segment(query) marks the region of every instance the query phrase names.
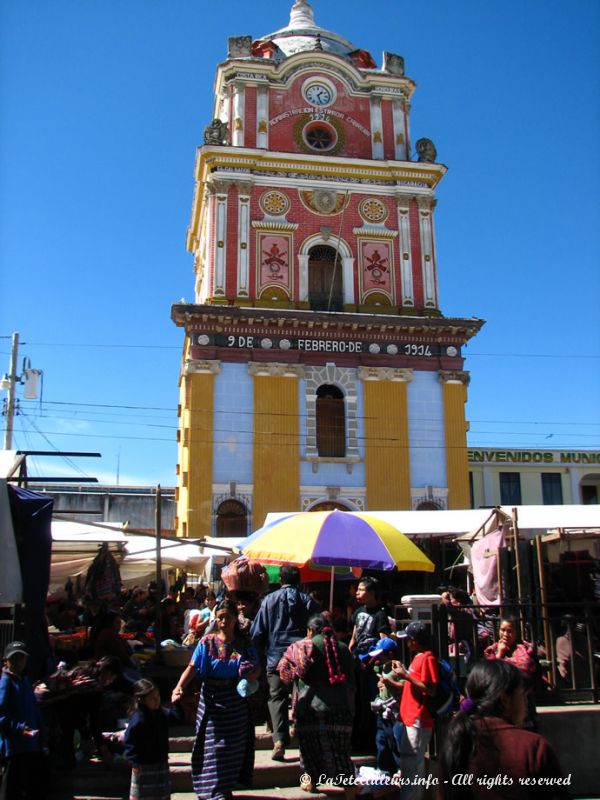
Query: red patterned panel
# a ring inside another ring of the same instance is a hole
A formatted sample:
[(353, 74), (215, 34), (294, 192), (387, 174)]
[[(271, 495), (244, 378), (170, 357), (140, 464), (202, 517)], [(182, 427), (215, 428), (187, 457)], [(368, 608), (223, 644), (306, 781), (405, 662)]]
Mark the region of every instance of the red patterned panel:
[(361, 245), (361, 254), (363, 294), (375, 289), (379, 292), (391, 293), (391, 282), (392, 260), (391, 247), (389, 242), (375, 241), (363, 241)]

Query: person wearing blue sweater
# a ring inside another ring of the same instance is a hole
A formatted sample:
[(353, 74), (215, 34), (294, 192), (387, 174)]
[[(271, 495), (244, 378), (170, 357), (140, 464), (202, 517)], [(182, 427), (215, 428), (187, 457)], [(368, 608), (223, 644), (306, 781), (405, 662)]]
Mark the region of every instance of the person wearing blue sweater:
[(169, 767), (168, 763), (169, 745), (168, 729), (170, 722), (180, 720), (179, 710), (175, 708), (168, 709), (161, 706), (160, 692), (153, 682), (147, 679), (142, 679), (134, 684), (133, 691), (137, 707), (129, 722), (125, 735), (125, 756), (132, 766), (130, 800), (167, 800), (171, 797)]
[(45, 752), (45, 731), (42, 717), (31, 683), (25, 673), (28, 657), (27, 645), (22, 642), (16, 641), (7, 645), (4, 654), (4, 665), (0, 682), (0, 762), (2, 769), (1, 800), (44, 800), (47, 793), (47, 776)]

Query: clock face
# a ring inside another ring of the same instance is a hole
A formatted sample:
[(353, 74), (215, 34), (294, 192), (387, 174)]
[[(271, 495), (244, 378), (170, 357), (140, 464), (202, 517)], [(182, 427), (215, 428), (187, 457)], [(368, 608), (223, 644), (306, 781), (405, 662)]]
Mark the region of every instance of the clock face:
[(332, 99), (332, 92), (326, 85), (318, 83), (314, 83), (306, 88), (305, 93), (306, 98), (313, 106), (325, 106), (331, 103)]

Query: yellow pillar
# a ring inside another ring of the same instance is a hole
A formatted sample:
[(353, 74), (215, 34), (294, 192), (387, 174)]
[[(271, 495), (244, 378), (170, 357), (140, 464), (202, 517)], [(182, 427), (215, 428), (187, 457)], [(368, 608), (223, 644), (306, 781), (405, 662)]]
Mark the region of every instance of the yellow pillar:
[(219, 372), (219, 361), (190, 361), (185, 361), (181, 382), (181, 395), (179, 441), (180, 454), (179, 463), (177, 510), (177, 535), (198, 538), (211, 534), (212, 510), (212, 487), (214, 420), (214, 375)]
[(365, 461), (366, 503), (367, 509), (378, 510), (411, 509), (411, 505), (407, 383), (412, 379), (412, 370), (364, 367), (359, 369), (359, 376), (363, 381), (365, 425)]
[(467, 388), (469, 377), (468, 372), (458, 371), (440, 371), (440, 378), (443, 384), (443, 393), (445, 428), (446, 461), (448, 494), (448, 509), (470, 509), (469, 470), (467, 448), (467, 424), (465, 414), (465, 406), (467, 399)]
[(253, 529), (263, 526), (267, 513), (278, 511), (300, 511), (300, 490), (299, 393), (298, 378), (302, 373), (302, 368), (295, 365), (273, 364), (262, 364), (253, 362), (248, 365), (253, 378), (254, 411), (253, 468)]

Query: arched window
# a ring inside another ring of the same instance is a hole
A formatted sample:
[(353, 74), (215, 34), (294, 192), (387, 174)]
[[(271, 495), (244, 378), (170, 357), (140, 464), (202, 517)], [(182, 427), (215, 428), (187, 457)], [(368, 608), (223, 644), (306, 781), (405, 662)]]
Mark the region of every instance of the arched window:
[(318, 503), (309, 509), (310, 512), (327, 511), (335, 510), (348, 511), (352, 510), (346, 505), (338, 502), (332, 501), (323, 501)]
[(343, 280), (341, 259), (334, 248), (326, 245), (317, 245), (310, 250), (308, 265), (308, 297), (311, 310), (330, 311), (343, 311)]
[(417, 506), (416, 510), (419, 511), (431, 510), (436, 511), (441, 510), (439, 505), (433, 501), (423, 501)]
[(340, 389), (332, 385), (324, 384), (317, 389), (316, 410), (316, 429), (317, 449), (319, 457), (345, 457), (346, 453), (345, 418), (345, 407), (344, 396)]
[(239, 538), (247, 536), (247, 510), (241, 502), (234, 500), (226, 500), (220, 504), (217, 510), (216, 529), (216, 537), (234, 537)]

